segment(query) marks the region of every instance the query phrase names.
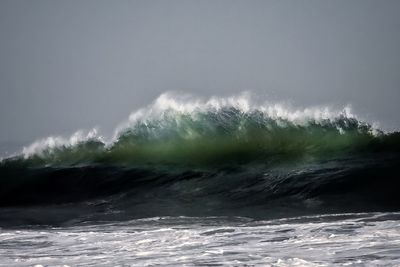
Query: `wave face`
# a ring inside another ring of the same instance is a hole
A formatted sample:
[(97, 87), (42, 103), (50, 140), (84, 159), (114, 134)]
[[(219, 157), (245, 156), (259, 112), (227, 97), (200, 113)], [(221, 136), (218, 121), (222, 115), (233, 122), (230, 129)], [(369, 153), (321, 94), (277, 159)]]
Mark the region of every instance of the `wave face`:
[(68, 139), (60, 137), (51, 137), (34, 143), (24, 149), (21, 155), (6, 162), (18, 162), (32, 166), (69, 166), (99, 164), (105, 164), (131, 166), (137, 164), (166, 164), (204, 166), (260, 161), (260, 162), (321, 157), (325, 155), (350, 153), (375, 149), (390, 149), (394, 145), (398, 147), (396, 134), (385, 134), (367, 123), (357, 119), (348, 108), (338, 111), (332, 111), (327, 108), (319, 108), (299, 110), (291, 110), (279, 104), (270, 104), (256, 105), (244, 96), (235, 98), (221, 99), (212, 99), (205, 101), (183, 99), (179, 102), (167, 94), (161, 96), (150, 106), (133, 113), (127, 123), (117, 129), (115, 137), (108, 143), (94, 129), (86, 135), (82, 132), (77, 132)]
[[(400, 159), (400, 133), (385, 133), (352, 115), (348, 108), (336, 112), (328, 108), (313, 108), (294, 110), (278, 104), (255, 104), (246, 96), (222, 99), (213, 98), (206, 101), (184, 98), (180, 100), (164, 93), (151, 105), (132, 114), (127, 122), (120, 126), (112, 140), (107, 142), (94, 129), (87, 134), (78, 132), (69, 138), (53, 137), (38, 141), (23, 149), (21, 154), (2, 160), (0, 164), (0, 206), (7, 207), (62, 205), (68, 218), (80, 210), (86, 215), (89, 209), (94, 217), (123, 218), (168, 215), (233, 215), (271, 217), (308, 213), (378, 210), (399, 210), (400, 199), (395, 189), (399, 184), (397, 176)], [(3, 221), (19, 217), (14, 213), (3, 213)], [(40, 221), (41, 216), (35, 214), (35, 218)]]

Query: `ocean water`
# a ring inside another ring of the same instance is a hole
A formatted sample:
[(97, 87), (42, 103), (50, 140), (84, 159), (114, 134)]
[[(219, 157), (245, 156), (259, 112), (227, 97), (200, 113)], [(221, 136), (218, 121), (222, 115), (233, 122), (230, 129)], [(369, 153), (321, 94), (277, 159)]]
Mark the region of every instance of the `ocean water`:
[(128, 120), (117, 128), (114, 137), (107, 139), (94, 130), (88, 132), (78, 131), (69, 138), (53, 136), (37, 141), (0, 160), (0, 265), (5, 266), (180, 266), (254, 266), (400, 266), (400, 197), (399, 192), (400, 132), (385, 132), (353, 115), (348, 108), (336, 111), (326, 108), (291, 109), (281, 105), (268, 103), (256, 104), (244, 97), (206, 100), (188, 99), (180, 100), (164, 94), (152, 104), (132, 114)]
[(230, 217), (159, 217), (133, 220), (124, 222), (82, 225), (76, 226), (1, 230), (0, 237), (0, 254), (2, 266), (153, 266), (161, 265), (176, 266), (252, 266), (256, 265), (273, 266), (398, 266), (400, 262), (400, 232), (400, 213), (351, 213), (347, 214), (322, 215), (262, 221), (256, 221), (248, 218)]

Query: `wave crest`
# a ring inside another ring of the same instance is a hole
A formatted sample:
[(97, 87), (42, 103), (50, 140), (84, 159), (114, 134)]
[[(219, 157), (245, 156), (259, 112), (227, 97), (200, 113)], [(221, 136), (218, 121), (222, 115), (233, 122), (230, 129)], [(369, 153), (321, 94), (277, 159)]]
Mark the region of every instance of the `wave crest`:
[(340, 153), (368, 150), (385, 142), (392, 134), (385, 134), (370, 124), (358, 119), (348, 107), (338, 110), (327, 107), (317, 107), (301, 109), (294, 109), (287, 105), (276, 103), (258, 103), (252, 100), (249, 94), (226, 98), (212, 98), (205, 100), (184, 96), (177, 97), (167, 93), (161, 95), (150, 105), (131, 114), (128, 121), (116, 128), (114, 137), (108, 142), (94, 129), (86, 133), (79, 131), (69, 138), (53, 137), (38, 141), (23, 149), (22, 154), (16, 158), (30, 164), (59, 166), (100, 163), (123, 165), (150, 163), (197, 164), (216, 164), (259, 160), (263, 162), (292, 158), (311, 158)]

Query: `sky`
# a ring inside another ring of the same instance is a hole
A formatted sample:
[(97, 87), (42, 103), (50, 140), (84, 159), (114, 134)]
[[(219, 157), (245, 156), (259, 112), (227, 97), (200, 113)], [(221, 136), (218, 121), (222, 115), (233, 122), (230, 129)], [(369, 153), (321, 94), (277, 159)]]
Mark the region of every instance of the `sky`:
[(171, 90), (205, 97), (234, 95), (245, 90), (260, 98), (285, 100), (301, 107), (327, 105), (351, 105), (355, 113), (369, 120), (378, 122), (385, 129), (400, 129), (400, 1), (340, 0), (334, 1), (306, 0), (280, 1), (191, 0), (112, 1), (90, 0), (77, 1), (41, 0), (0, 0), (0, 142), (28, 142), (51, 135), (69, 135), (77, 130), (98, 127), (107, 135), (133, 111), (150, 103), (160, 94)]

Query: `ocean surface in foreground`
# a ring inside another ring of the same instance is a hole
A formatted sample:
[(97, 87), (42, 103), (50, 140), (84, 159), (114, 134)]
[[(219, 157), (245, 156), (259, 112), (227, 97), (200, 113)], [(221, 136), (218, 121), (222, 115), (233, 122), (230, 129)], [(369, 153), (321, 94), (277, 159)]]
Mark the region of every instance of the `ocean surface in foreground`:
[(234, 218), (218, 217), (160, 217), (133, 220), (125, 222), (79, 225), (68, 227), (48, 227), (13, 229), (0, 229), (0, 250), (1, 266), (153, 266), (161, 265), (180, 266), (251, 266), (255, 265), (270, 266), (400, 266), (400, 213), (353, 213), (344, 214), (309, 216), (264, 221), (238, 217)]

